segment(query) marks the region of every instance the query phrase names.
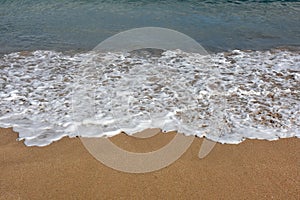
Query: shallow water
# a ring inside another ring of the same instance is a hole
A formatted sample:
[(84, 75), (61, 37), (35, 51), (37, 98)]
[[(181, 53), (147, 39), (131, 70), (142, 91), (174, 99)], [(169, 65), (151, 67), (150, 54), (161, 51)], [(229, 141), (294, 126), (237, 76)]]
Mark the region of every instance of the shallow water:
[(0, 53), (14, 52), (25, 50), (89, 50), (108, 37), (118, 33), (132, 28), (150, 26), (170, 28), (186, 34), (195, 39), (207, 49), (214, 52), (237, 49), (253, 49), (258, 50), (281, 46), (300, 45), (300, 1), (208, 1), (198, 1), (192, 0), (178, 1), (161, 1), (149, 0), (136, 1), (122, 0), (116, 1), (108, 0), (96, 1), (88, 0), (59, 1), (53, 0), (45, 1), (39, 0), (35, 1), (31, 0), (18, 1), (14, 0), (0, 0)]

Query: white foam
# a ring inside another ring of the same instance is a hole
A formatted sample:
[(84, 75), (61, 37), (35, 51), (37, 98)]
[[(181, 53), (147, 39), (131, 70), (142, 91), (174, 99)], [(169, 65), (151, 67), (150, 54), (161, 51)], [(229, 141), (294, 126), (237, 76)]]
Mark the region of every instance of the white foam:
[(176, 130), (187, 135), (204, 136), (219, 142), (237, 144), (247, 138), (274, 140), (279, 138), (300, 137), (300, 57), (299, 52), (286, 50), (256, 51), (245, 51), (235, 50), (231, 52), (215, 54), (209, 56), (187, 53), (178, 50), (164, 52), (161, 56), (143, 57), (132, 54), (111, 53), (101, 54), (95, 52), (81, 53), (70, 55), (52, 51), (36, 51), (28, 53), (13, 53), (3, 56), (0, 60), (0, 127), (13, 127), (15, 131), (19, 132), (19, 139), (24, 140), (27, 146), (44, 146), (65, 136), (74, 137), (79, 135), (89, 137), (112, 136), (123, 131), (130, 134), (149, 128), (160, 128), (164, 131)]

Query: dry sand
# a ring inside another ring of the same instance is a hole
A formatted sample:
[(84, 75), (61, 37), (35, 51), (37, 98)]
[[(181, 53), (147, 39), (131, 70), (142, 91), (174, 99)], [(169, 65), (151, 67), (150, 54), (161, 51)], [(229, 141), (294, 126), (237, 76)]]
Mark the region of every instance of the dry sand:
[[(170, 166), (158, 171), (145, 174), (129, 174), (116, 171), (105, 166), (93, 158), (83, 146), (78, 138), (65, 138), (46, 147), (27, 147), (21, 142), (16, 142), (17, 134), (10, 129), (0, 129), (0, 199), (300, 199), (300, 139), (292, 138), (272, 142), (268, 141), (248, 140), (238, 145), (225, 145), (217, 144), (213, 150), (208, 156), (201, 160), (197, 156), (202, 140), (197, 138), (185, 154), (178, 160)], [(174, 134), (158, 135), (148, 139), (136, 139), (123, 135), (115, 136), (112, 141), (126, 149), (133, 151), (147, 152), (149, 150), (156, 149), (168, 142)]]

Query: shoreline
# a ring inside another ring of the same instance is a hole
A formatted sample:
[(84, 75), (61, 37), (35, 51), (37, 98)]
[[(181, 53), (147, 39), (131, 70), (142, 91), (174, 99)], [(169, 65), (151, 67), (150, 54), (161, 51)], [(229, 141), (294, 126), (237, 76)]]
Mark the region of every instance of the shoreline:
[[(158, 171), (142, 174), (130, 174), (116, 171), (107, 167), (92, 157), (83, 146), (79, 138), (64, 138), (45, 147), (27, 147), (20, 141), (16, 141), (18, 135), (10, 129), (2, 129), (0, 131), (0, 199), (38, 199), (43, 198), (50, 199), (80, 199), (85, 198), (92, 199), (127, 198), (139, 199), (143, 198), (150, 199), (158, 197), (184, 199), (188, 198), (217, 199), (297, 199), (300, 192), (300, 180), (299, 176), (300, 170), (300, 140), (296, 138), (282, 139), (276, 141), (248, 140), (236, 145), (220, 144), (218, 143), (208, 156), (201, 160), (197, 156), (201, 143), (203, 139), (196, 138), (189, 149), (174, 163), (169, 166)], [(172, 138), (172, 134), (162, 137), (154, 138), (149, 142), (142, 142), (138, 143), (124, 135), (116, 136), (111, 140), (115, 143), (130, 150), (139, 149), (139, 152), (157, 148)]]

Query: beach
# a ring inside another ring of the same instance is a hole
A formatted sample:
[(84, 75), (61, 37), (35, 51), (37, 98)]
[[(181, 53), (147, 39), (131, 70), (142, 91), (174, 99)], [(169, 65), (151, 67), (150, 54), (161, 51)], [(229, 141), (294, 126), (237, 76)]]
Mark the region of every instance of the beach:
[[(0, 200), (31, 199), (222, 199), (277, 199), (300, 200), (300, 2), (283, 0), (265, 1), (198, 1), (194, 0), (184, 1), (77, 1), (73, 0), (23, 1), (11, 0), (0, 2)], [(161, 132), (151, 137), (143, 130), (156, 129)], [(209, 149), (217, 141), (209, 155), (201, 159)], [(150, 171), (158, 166), (167, 166), (156, 171)], [(111, 168), (120, 166), (125, 170), (118, 171)], [(125, 173), (130, 172), (152, 172), (146, 173)], [(98, 138), (109, 136), (108, 140)], [(94, 138), (84, 140), (80, 137)], [(133, 134), (142, 132), (142, 136)]]
[[(92, 157), (84, 147), (79, 138), (64, 138), (45, 147), (26, 147), (22, 141), (16, 141), (18, 135), (10, 129), (0, 129), (0, 199), (127, 199), (299, 199), (300, 189), (300, 140), (295, 138), (281, 139), (276, 141), (254, 140), (247, 140), (237, 145), (222, 144), (218, 143), (209, 155), (201, 160), (197, 157), (200, 146), (203, 139), (196, 138), (191, 146), (180, 159), (171, 165), (161, 170), (143, 174), (132, 174), (116, 171), (107, 167)], [(171, 140), (175, 133), (161, 134), (148, 139), (134, 139), (123, 134), (113, 137), (112, 141), (119, 146), (130, 151), (145, 152), (159, 148)]]

